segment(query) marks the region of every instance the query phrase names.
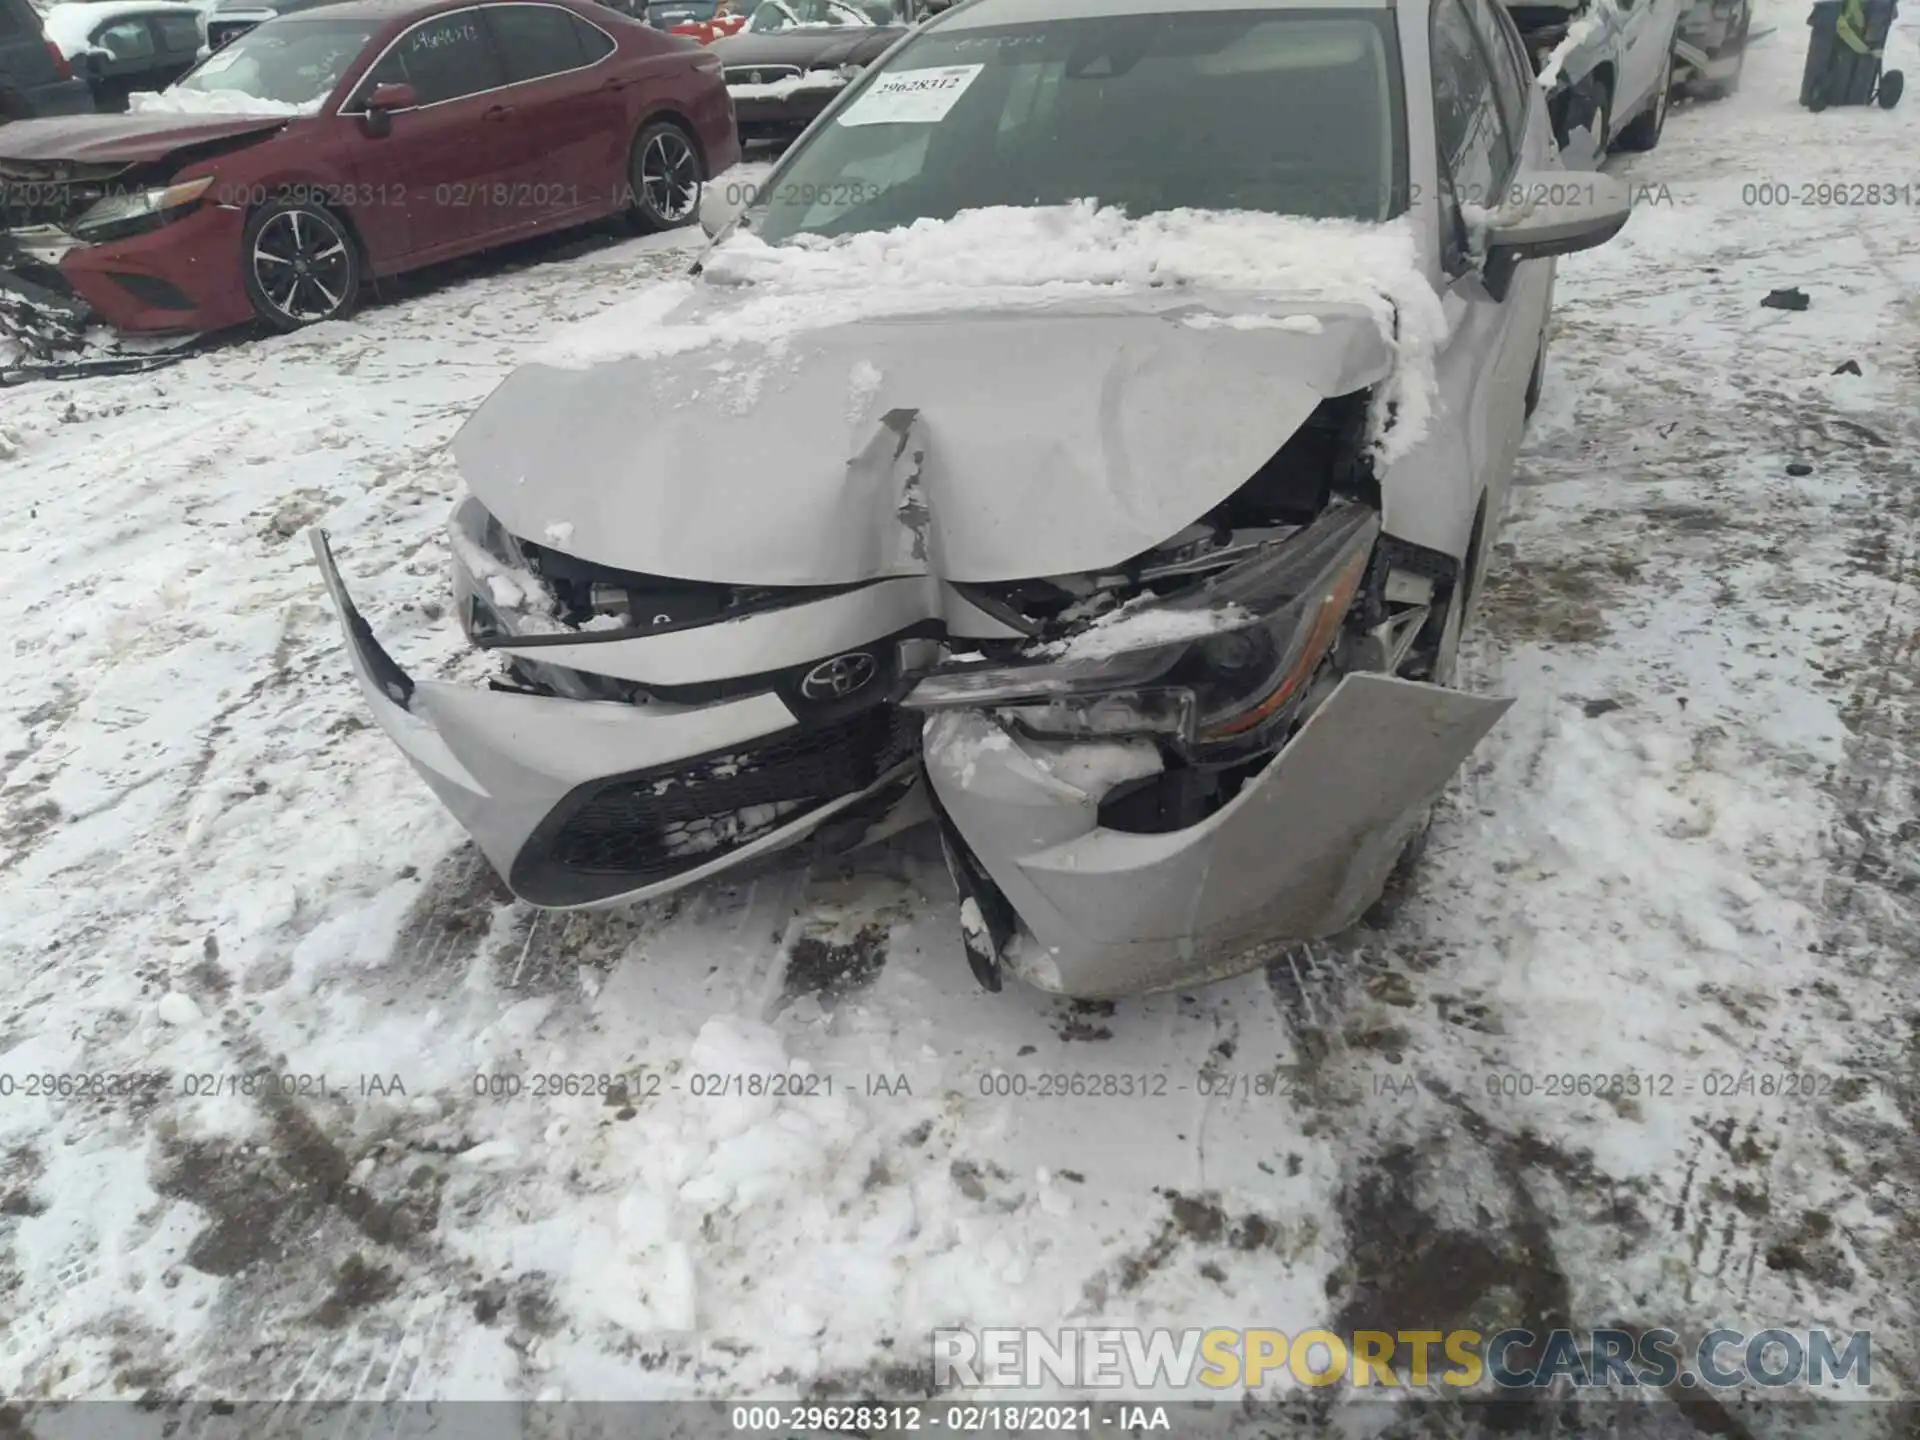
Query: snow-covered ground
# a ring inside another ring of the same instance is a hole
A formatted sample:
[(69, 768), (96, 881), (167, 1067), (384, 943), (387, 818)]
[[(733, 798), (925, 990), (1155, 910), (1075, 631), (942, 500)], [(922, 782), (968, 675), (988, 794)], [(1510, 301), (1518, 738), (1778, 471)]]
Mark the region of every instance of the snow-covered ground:
[[(1660, 149), (1616, 168), (1649, 188), (1615, 244), (1563, 263), (1550, 369), (1464, 678), (1520, 697), (1449, 798), (1413, 879), (1367, 928), (1259, 976), (1149, 1001), (1095, 1007), (973, 987), (950, 887), (923, 835), (841, 862), (788, 863), (646, 908), (565, 919), (515, 906), (363, 711), (302, 532), (323, 521), (370, 623), (414, 674), (479, 678), (445, 606), (446, 440), (520, 354), (685, 262), (687, 241), (634, 243), (419, 289), (339, 325), (199, 356), (151, 376), (20, 387), (0, 400), (0, 609), (10, 650), (0, 714), (0, 1396), (612, 1398), (911, 1392), (936, 1324), (1452, 1327), (1872, 1328), (1876, 1391), (1911, 1391), (1920, 1278), (1920, 921), (1915, 904), (1920, 557), (1920, 188), (1887, 205), (1766, 204), (1759, 184), (1918, 186), (1915, 110), (1800, 112), (1801, 7), (1766, 2), (1741, 94), (1674, 113)], [(1776, 1434), (1783, 1416), (1688, 1408), (1703, 1434)], [(787, 1098), (731, 1094), (736, 1077), (800, 1069), (819, 1079)], [(1596, 1100), (1565, 1076), (1636, 1076), (1638, 1095)], [(1767, 290), (1798, 285), (1807, 311), (1761, 309)], [(88, 1094), (36, 1094), (59, 1075), (98, 1077)], [(247, 1096), (231, 1082), (264, 1067), (290, 1079)], [(1911, 19), (1888, 57), (1917, 68)]]

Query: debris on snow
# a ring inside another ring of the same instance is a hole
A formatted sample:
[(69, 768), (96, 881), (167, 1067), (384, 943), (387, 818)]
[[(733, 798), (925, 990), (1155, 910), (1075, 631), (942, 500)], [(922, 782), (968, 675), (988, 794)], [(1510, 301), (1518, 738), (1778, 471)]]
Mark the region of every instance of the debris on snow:
[(498, 1139), (479, 1143), (458, 1153), (453, 1159), (465, 1166), (481, 1169), (499, 1168), (513, 1164), (519, 1157), (519, 1149), (511, 1140)]
[(874, 401), (883, 379), (882, 372), (872, 362), (863, 360), (856, 364), (850, 369), (847, 418), (850, 425), (857, 425), (863, 420)]
[(1798, 312), (1807, 310), (1810, 305), (1810, 300), (1806, 293), (1797, 287), (1771, 290), (1760, 303), (1762, 307)]
[(200, 1009), (191, 997), (181, 991), (170, 991), (157, 1002), (155, 1013), (158, 1019), (170, 1026), (183, 1028), (195, 1025), (203, 1018)]

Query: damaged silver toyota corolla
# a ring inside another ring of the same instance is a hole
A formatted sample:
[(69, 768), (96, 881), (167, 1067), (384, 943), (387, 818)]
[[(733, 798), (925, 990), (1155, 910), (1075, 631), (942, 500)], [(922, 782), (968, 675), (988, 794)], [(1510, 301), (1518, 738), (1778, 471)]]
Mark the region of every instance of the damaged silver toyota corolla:
[(469, 492), (451, 522), (456, 599), (468, 635), (504, 665), (490, 690), (409, 679), (352, 606), (323, 534), (315, 547), (375, 716), (524, 900), (547, 908), (595, 907), (663, 894), (815, 833), (856, 840), (923, 815), (938, 824), (956, 882), (967, 955), (992, 989), (1006, 969), (1049, 991), (1099, 998), (1222, 977), (1349, 924), (1371, 903), (1421, 815), (1509, 703), (1447, 687), (1540, 374), (1555, 256), (1603, 243), (1628, 217), (1623, 185), (1560, 170), (1512, 22), (1489, 0), (1329, 5), (1248, 0), (1217, 10), (1165, 0), (970, 0), (904, 40), (836, 99), (739, 213), (704, 217), (717, 239), (688, 278), (653, 286), (531, 356), (466, 423), (453, 448)]

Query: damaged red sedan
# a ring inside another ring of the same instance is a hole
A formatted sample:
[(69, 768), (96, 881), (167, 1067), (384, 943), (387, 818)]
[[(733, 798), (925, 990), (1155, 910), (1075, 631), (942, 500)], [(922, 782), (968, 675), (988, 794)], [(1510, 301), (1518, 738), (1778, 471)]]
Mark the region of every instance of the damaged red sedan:
[(262, 24), (210, 57), (166, 92), (137, 98), (131, 114), (22, 121), (0, 131), (0, 267), (72, 289), (103, 321), (126, 331), (211, 331), (257, 319), (284, 331), (347, 314), (369, 281), (529, 236), (624, 213), (640, 232), (680, 226), (696, 216), (704, 180), (739, 158), (733, 115), (716, 60), (699, 47), (595, 4), (553, 0), (353, 0)]

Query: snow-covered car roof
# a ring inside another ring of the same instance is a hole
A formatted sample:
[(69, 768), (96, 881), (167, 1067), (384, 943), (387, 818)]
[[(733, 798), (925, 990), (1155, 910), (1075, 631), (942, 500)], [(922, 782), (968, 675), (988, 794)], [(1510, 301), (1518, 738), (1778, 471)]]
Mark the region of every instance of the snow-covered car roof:
[(45, 36), (70, 59), (76, 58), (90, 49), (90, 37), (102, 25), (123, 17), (160, 14), (185, 14), (199, 20), (204, 12), (201, 7), (169, 0), (81, 0), (81, 3), (66, 3), (54, 5), (44, 13), (42, 19)]

